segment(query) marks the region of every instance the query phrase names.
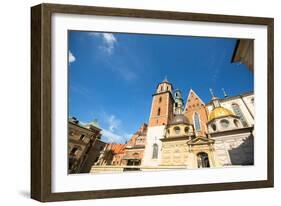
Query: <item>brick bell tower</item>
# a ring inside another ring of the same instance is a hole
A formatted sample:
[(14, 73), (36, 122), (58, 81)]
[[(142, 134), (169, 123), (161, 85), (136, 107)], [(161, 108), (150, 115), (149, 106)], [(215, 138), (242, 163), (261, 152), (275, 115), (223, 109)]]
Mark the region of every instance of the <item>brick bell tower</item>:
[(167, 125), (173, 116), (173, 108), (174, 100), (172, 95), (173, 91), (173, 87), (171, 83), (168, 82), (167, 78), (165, 78), (162, 82), (158, 84), (156, 91), (152, 96), (153, 96), (152, 100), (152, 104), (149, 121), (149, 127), (159, 126), (163, 125)]

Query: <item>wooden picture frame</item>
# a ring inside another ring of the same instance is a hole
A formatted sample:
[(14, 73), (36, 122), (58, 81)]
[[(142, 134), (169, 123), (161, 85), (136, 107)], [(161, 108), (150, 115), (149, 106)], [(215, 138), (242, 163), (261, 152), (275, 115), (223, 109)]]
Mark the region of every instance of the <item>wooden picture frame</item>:
[[(47, 4), (41, 4), (31, 8), (31, 198), (44, 202), (101, 198), (124, 197), (132, 196), (153, 195), (198, 192), (227, 190), (260, 188), (273, 187), (274, 181), (274, 95), (273, 49), (274, 25), (274, 20), (270, 18), (235, 16), (192, 13), (161, 11), (111, 8), (69, 5)], [(54, 193), (51, 189), (52, 182), (51, 141), (52, 128), (51, 127), (52, 118), (51, 111), (51, 103), (52, 99), (51, 86), (51, 16), (55, 13), (60, 13), (86, 15), (92, 15), (122, 17), (146, 18), (189, 21), (200, 22), (214, 22), (240, 24), (263, 25), (267, 27), (267, 55), (267, 69), (268, 91), (267, 101), (268, 105), (267, 112), (268, 117), (267, 130), (267, 180), (224, 183), (172, 186), (151, 187), (147, 188), (121, 189)]]

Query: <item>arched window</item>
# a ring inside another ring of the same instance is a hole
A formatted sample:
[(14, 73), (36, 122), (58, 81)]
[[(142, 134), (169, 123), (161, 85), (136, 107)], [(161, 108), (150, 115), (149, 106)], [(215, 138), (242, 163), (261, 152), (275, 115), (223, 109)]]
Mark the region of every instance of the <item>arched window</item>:
[(221, 125), (223, 128), (227, 128), (229, 124), (229, 121), (225, 119), (224, 119), (220, 121)]
[(141, 143), (142, 142), (142, 138), (140, 137), (137, 138), (137, 143)]
[(185, 127), (185, 133), (188, 134), (189, 130), (189, 128), (187, 127)]
[(176, 134), (179, 134), (180, 133), (180, 129), (177, 125), (175, 128), (174, 126), (174, 130)]
[(84, 136), (86, 135), (82, 134), (79, 139), (82, 140), (86, 137)]
[(159, 103), (163, 102), (162, 101), (162, 97), (159, 98)]
[(216, 126), (217, 125), (213, 124), (211, 126), (214, 132), (215, 130), (216, 132)]
[(170, 134), (170, 130), (168, 129), (167, 128), (167, 133)]
[(70, 156), (75, 156), (76, 155), (78, 150), (79, 150), (79, 147), (75, 146), (71, 149), (70, 154)]
[(199, 114), (196, 112), (194, 114), (194, 122), (195, 130), (198, 131), (196, 132), (201, 131), (200, 118)]
[(239, 122), (236, 118), (234, 121), (235, 126), (238, 127), (239, 127)]
[(237, 115), (240, 119), (241, 121), (243, 126), (245, 127), (249, 126), (248, 125), (244, 116), (238, 104), (234, 103), (232, 104), (232, 108), (236, 116)]
[(153, 145), (153, 152), (152, 157), (153, 159), (157, 159), (158, 157), (158, 146), (155, 142)]
[(158, 108), (157, 115), (160, 116), (160, 112), (161, 112), (160, 108)]

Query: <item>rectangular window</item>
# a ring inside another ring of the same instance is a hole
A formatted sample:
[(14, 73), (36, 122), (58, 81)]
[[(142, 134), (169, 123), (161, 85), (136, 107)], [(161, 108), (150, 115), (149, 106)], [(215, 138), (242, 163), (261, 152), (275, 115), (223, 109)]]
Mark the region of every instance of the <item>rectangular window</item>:
[(75, 147), (71, 149), (73, 150), (70, 151), (70, 155), (73, 156), (75, 156), (75, 153), (79, 150), (77, 149), (79, 148)]
[(194, 120), (195, 130), (198, 132), (201, 130), (200, 119), (199, 115), (200, 114), (196, 113), (194, 115)]
[(83, 133), (80, 137), (80, 140), (83, 140), (85, 136)]
[(155, 144), (153, 144), (153, 150), (152, 159), (157, 159), (158, 157), (158, 146), (155, 142)]

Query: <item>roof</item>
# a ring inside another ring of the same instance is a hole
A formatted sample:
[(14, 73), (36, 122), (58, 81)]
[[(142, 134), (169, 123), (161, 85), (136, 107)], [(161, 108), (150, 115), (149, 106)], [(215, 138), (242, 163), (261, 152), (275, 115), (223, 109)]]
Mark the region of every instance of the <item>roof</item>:
[(91, 127), (92, 126), (100, 129), (100, 128), (99, 124), (96, 118), (95, 120), (94, 120), (86, 125), (86, 126)]
[(186, 110), (189, 103), (189, 102), (188, 99), (189, 100), (192, 93), (194, 94), (203, 105), (205, 105), (204, 101), (201, 99), (193, 89), (190, 89), (188, 95), (187, 99), (186, 98), (186, 103), (184, 109), (185, 110)]
[(218, 118), (228, 116), (234, 116), (234, 113), (228, 109), (227, 109), (223, 107), (216, 107), (218, 108), (214, 108), (210, 113), (208, 117), (208, 121), (211, 121)]
[(142, 137), (146, 138), (147, 132), (147, 126), (149, 126), (145, 123), (143, 123), (140, 127), (137, 132), (136, 131), (128, 141), (127, 146), (135, 146), (136, 142), (136, 140), (138, 137)]
[(117, 154), (122, 153), (126, 146), (126, 144), (115, 144), (113, 143), (108, 145), (108, 149), (109, 149), (115, 154)]
[(81, 128), (87, 129), (87, 130), (91, 131), (96, 130), (100, 131), (102, 130), (99, 126), (97, 120), (95, 120), (87, 124), (81, 122), (75, 117), (69, 117), (68, 119), (68, 123), (72, 123), (72, 124), (80, 127)]
[(171, 120), (169, 124), (173, 125), (174, 124), (190, 124), (189, 120), (182, 114), (178, 114), (174, 116), (172, 120)]
[(172, 90), (173, 90), (173, 86), (167, 79), (166, 77), (162, 82), (158, 83), (156, 88), (158, 88), (159, 85), (165, 83), (171, 85)]
[(92, 126), (90, 127), (83, 125), (78, 122), (75, 122), (71, 120), (70, 121), (69, 119), (68, 124), (71, 124), (82, 129), (92, 132), (95, 131), (102, 131), (102, 129)]

